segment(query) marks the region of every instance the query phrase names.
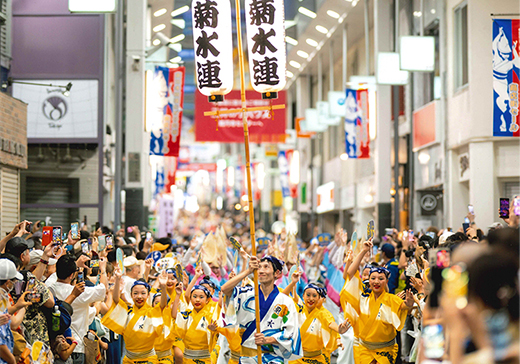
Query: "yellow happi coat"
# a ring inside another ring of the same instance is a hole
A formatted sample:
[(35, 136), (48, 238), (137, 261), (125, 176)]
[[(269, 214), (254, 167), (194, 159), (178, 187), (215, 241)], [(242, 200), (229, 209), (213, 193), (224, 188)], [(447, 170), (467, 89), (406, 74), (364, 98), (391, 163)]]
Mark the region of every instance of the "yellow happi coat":
[(158, 358), (158, 362), (164, 364), (174, 364), (174, 359), (172, 349), (174, 345), (175, 339), (170, 333), (175, 330), (175, 324), (172, 318), (171, 314), (171, 310), (168, 306), (163, 311), (162, 315), (164, 324), (164, 328), (162, 334), (156, 338), (154, 345), (155, 350)]
[[(211, 354), (216, 344), (217, 334), (208, 330), (208, 326), (212, 321), (216, 321), (217, 317), (217, 311), (214, 304), (208, 303), (198, 312), (194, 309), (188, 309), (178, 312), (175, 323), (175, 329), (171, 335), (175, 335), (183, 341), (185, 347), (183, 364), (208, 364), (212, 363)], [(190, 351), (199, 351), (207, 353), (207, 356), (197, 358), (196, 360), (190, 359), (188, 353)]]
[(119, 299), (119, 303), (114, 302), (109, 310), (102, 320), (102, 324), (116, 333), (123, 336), (128, 353), (123, 359), (123, 364), (158, 364), (157, 357), (154, 352), (154, 344), (156, 339), (164, 335), (163, 330), (164, 326), (163, 321), (163, 311), (159, 305), (152, 307), (146, 303), (140, 308), (129, 306), (123, 301)]
[[(173, 347), (178, 347), (182, 351), (184, 351), (184, 345), (181, 338), (175, 335), (171, 335), (171, 332), (175, 331), (175, 323), (171, 316), (171, 312), (170, 308), (163, 310), (163, 318), (164, 326), (163, 335), (157, 338), (154, 345), (155, 350), (157, 354), (159, 363), (166, 364), (173, 364), (174, 360)], [(182, 311), (186, 308), (186, 304), (183, 292), (180, 297), (180, 310)], [(166, 291), (171, 303), (176, 299), (176, 292), (174, 289), (172, 294)]]
[(403, 300), (392, 294), (384, 292), (376, 299), (373, 292), (367, 293), (364, 288), (358, 273), (346, 283), (340, 295), (342, 300), (345, 316), (351, 323), (354, 328), (355, 339), (354, 348), (354, 358), (356, 364), (370, 364), (374, 359), (380, 364), (394, 364), (398, 354), (398, 344), (389, 344), (396, 336), (396, 331), (400, 331), (404, 325), (409, 310), (402, 306)]
[(331, 313), (320, 304), (319, 304), (310, 312), (305, 304), (301, 300), (295, 304), (297, 305), (301, 339), (304, 357), (289, 363), (294, 364), (330, 364), (330, 356), (333, 351), (337, 349), (337, 339), (339, 335), (337, 332), (329, 328), (330, 324), (335, 321)]
[(234, 308), (232, 304), (228, 304), (225, 310), (221, 310), (217, 324), (217, 333), (222, 335), (226, 337), (231, 353), (231, 357), (228, 362), (228, 364), (238, 364), (240, 359), (242, 345), (241, 342), (242, 342), (241, 333), (238, 332), (238, 325), (227, 325), (226, 320), (226, 310), (231, 317), (234, 313)]

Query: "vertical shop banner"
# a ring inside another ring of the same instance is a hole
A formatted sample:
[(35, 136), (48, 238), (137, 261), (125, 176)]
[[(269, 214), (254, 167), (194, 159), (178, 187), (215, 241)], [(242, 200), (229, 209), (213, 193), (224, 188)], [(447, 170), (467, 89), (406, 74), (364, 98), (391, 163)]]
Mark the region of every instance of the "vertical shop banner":
[(251, 83), (254, 90), (261, 93), (270, 92), (278, 92), (284, 88), (286, 81), (286, 55), (284, 13), (284, 4), (283, 0), (245, 0), (245, 7), (247, 38)]
[[(208, 101), (207, 97), (196, 90), (195, 95), (195, 140), (198, 142), (210, 142), (243, 143), (244, 139), (242, 112), (219, 115), (217, 119), (215, 116), (205, 116), (203, 112), (210, 111), (222, 111), (232, 109), (236, 109), (241, 107), (241, 96), (239, 90), (233, 90), (226, 97), (224, 101), (216, 103)], [(247, 113), (250, 141), (254, 143), (282, 143), (285, 141), (286, 127), (286, 109), (279, 110), (260, 110)], [(246, 103), (247, 107), (269, 107), (271, 100), (263, 100), (260, 94), (252, 90), (246, 90)], [(286, 90), (278, 91), (278, 97), (277, 101), (281, 104), (285, 104), (286, 98)]]
[[(151, 87), (155, 89), (149, 93), (163, 100), (163, 103), (159, 102), (158, 105), (164, 105), (161, 113), (154, 113), (154, 119), (149, 122), (151, 130), (150, 151), (150, 155), (178, 157), (179, 153), (181, 133), (183, 104), (185, 67), (172, 68), (168, 68), (156, 66)], [(150, 104), (154, 104), (152, 100)]]
[(369, 158), (370, 151), (369, 124), (369, 116), (368, 93), (367, 89), (360, 90), (346, 89), (346, 96), (345, 134), (346, 146), (346, 152), (350, 158), (361, 159)]
[(291, 196), (289, 184), (289, 166), (287, 158), (286, 153), (285, 151), (280, 151), (278, 155), (278, 165), (280, 173), (280, 181), (282, 190), (282, 194), (284, 198), (289, 197)]
[(217, 95), (225, 95), (231, 91), (233, 87), (233, 60), (232, 23), (231, 6), (229, 0), (192, 0), (192, 9), (193, 36), (195, 55), (195, 61), (197, 85), (200, 92), (206, 96)]
[(493, 39), (492, 43), (493, 65), (493, 96), (494, 100), (493, 117), (493, 136), (509, 136), (520, 137), (520, 130), (518, 117), (519, 111), (519, 90), (520, 58), (518, 54), (520, 33), (520, 20), (503, 20), (493, 20)]

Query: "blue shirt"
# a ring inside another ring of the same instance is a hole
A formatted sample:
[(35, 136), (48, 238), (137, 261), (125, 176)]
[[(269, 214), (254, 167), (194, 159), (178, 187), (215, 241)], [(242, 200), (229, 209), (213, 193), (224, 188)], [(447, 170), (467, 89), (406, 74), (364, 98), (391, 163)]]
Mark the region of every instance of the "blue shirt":
[(390, 275), (388, 281), (388, 285), (389, 293), (394, 294), (397, 287), (398, 287), (399, 281), (399, 270), (398, 266), (399, 264), (395, 257), (389, 261), (385, 264), (385, 268), (386, 268), (390, 271)]
[[(9, 319), (9, 322), (4, 325), (0, 326), (0, 345), (6, 345), (8, 348), (10, 352), (12, 352), (14, 347), (14, 338), (10, 328), (11, 321)], [(0, 364), (6, 364), (8, 363), (0, 358)]]

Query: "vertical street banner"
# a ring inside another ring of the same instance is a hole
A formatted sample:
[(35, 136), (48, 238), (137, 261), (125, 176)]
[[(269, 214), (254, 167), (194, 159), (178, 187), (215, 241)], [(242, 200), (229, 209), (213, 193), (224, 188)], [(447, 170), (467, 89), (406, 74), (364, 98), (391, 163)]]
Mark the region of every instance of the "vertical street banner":
[(284, 5), (283, 0), (245, 0), (246, 25), (251, 83), (254, 90), (261, 93), (272, 92), (278, 92), (284, 88), (286, 81), (286, 52), (285, 37), (284, 14)]
[(291, 196), (290, 192), (289, 181), (289, 166), (287, 158), (286, 153), (285, 151), (280, 151), (278, 154), (278, 165), (280, 173), (280, 180), (282, 192), (282, 194), (284, 198), (289, 197)]
[(162, 111), (162, 118), (158, 118), (151, 123), (150, 155), (174, 157), (178, 157), (179, 153), (181, 133), (183, 104), (185, 67), (172, 68), (168, 68), (156, 66), (155, 69), (153, 82), (151, 87), (157, 88), (156, 92), (150, 93), (165, 96), (166, 101)]
[(175, 180), (178, 163), (178, 158), (176, 157), (168, 157), (166, 158), (165, 159), (165, 190), (164, 188), (165, 193), (169, 193), (171, 192), (171, 188), (175, 185)]
[(153, 181), (154, 185), (153, 192), (153, 199), (156, 199), (160, 194), (164, 192), (165, 182), (165, 177), (164, 166), (158, 164), (156, 168), (155, 177)]
[(518, 52), (520, 33), (520, 20), (514, 20), (502, 19), (493, 21), (492, 49), (493, 63), (493, 136), (497, 136), (520, 137), (520, 130), (518, 117), (519, 111), (519, 89), (520, 59)]
[(369, 125), (369, 116), (368, 93), (367, 89), (358, 90), (350, 89), (346, 89), (346, 95), (345, 132), (346, 148), (346, 152), (350, 158), (359, 159), (364, 159), (369, 158), (370, 150)]
[(194, 43), (197, 86), (201, 93), (206, 96), (219, 95), (224, 95), (230, 92), (233, 87), (233, 50), (231, 18), (231, 6), (229, 0), (192, 0), (193, 39)]

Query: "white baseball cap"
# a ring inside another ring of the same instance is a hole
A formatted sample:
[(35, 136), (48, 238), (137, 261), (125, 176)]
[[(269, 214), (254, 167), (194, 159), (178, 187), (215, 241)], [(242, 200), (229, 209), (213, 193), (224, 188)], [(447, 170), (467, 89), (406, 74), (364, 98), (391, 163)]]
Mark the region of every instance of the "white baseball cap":
[(135, 266), (139, 264), (139, 261), (133, 256), (127, 256), (129, 257), (125, 257), (123, 261), (123, 266), (126, 267), (130, 267)]
[(15, 279), (22, 280), (24, 279), (23, 275), (19, 272), (17, 270), (15, 264), (10, 260), (5, 258), (1, 258), (3, 259), (0, 259), (0, 280), (6, 280)]
[[(30, 252), (30, 261), (28, 266), (30, 266), (38, 264), (43, 255), (43, 251), (41, 250), (34, 250)], [(55, 265), (57, 262), (57, 260), (53, 258), (49, 258), (48, 265)]]

